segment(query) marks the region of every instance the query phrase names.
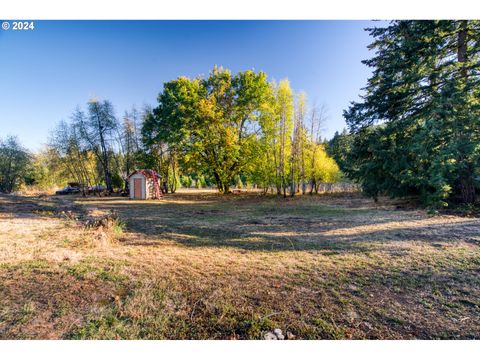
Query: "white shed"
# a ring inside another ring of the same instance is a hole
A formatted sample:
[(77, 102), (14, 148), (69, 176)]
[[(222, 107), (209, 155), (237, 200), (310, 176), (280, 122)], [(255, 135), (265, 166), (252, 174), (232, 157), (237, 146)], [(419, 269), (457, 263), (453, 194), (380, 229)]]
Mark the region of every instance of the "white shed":
[(160, 175), (152, 170), (143, 169), (133, 172), (129, 177), (129, 199), (158, 199), (162, 197), (162, 192), (160, 188)]

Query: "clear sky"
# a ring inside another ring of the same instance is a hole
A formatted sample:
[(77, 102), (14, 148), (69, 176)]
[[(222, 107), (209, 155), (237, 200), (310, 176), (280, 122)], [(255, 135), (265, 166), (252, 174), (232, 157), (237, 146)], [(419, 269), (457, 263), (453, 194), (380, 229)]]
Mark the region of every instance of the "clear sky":
[(67, 120), (78, 105), (83, 107), (92, 96), (112, 101), (118, 117), (135, 104), (139, 109), (145, 104), (156, 105), (156, 98), (164, 82), (182, 75), (190, 76), (205, 75), (216, 65), (228, 68), (235, 72), (248, 69), (265, 71), (270, 79), (280, 80), (287, 77), (295, 91), (306, 91), (310, 103), (325, 104), (329, 110), (323, 136), (330, 138), (336, 130), (342, 130), (345, 124), (341, 113), (352, 100), (356, 100), (371, 71), (360, 61), (372, 56), (366, 47), (371, 41), (364, 28), (375, 24), (368, 21), (36, 21), (34, 31), (0, 30), (0, 136), (17, 135), (22, 143), (34, 151), (46, 143), (50, 130), (62, 119)]

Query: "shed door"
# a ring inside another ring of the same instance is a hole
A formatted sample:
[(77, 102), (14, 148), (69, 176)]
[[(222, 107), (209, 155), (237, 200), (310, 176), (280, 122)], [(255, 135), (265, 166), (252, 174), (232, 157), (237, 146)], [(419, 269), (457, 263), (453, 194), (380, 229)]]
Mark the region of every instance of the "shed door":
[(142, 199), (142, 179), (140, 178), (135, 178), (134, 181), (134, 198), (137, 199)]

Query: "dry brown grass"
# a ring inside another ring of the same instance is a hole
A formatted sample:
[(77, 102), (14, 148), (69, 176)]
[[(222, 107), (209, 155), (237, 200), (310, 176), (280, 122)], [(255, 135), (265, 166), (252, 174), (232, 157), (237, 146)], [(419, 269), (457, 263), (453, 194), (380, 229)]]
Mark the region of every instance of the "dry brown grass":
[(223, 197), (208, 191), (190, 191), (167, 196), (161, 201), (134, 201), (123, 198), (79, 198), (75, 201), (92, 214), (115, 210), (125, 222), (125, 229), (116, 231), (117, 242), (105, 244), (95, 241), (95, 231), (83, 228), (73, 221), (59, 218), (55, 209), (67, 204), (69, 200), (0, 197), (0, 338), (154, 338), (231, 339), (261, 338), (263, 332), (279, 328), (294, 335), (298, 339), (349, 338), (480, 338), (480, 300), (480, 219), (450, 216), (430, 217), (420, 210), (397, 210), (398, 204), (383, 200), (377, 204), (358, 195), (310, 196), (284, 199), (256, 194), (241, 194)]

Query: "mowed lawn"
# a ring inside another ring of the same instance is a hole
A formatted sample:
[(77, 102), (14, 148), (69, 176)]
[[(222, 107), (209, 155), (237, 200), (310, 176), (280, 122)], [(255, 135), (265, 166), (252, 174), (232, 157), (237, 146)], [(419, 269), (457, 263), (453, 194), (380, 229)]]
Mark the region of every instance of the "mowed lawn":
[[(293, 198), (247, 194), (223, 196), (207, 191), (183, 191), (160, 200), (135, 201), (124, 198), (28, 198), (0, 196), (0, 338), (177, 339), (262, 339), (265, 333), (278, 328), (291, 339), (407, 339), (480, 338), (480, 219), (454, 216), (429, 216), (422, 210), (405, 208), (385, 199), (377, 203), (356, 194), (313, 196), (306, 195)], [(95, 214), (115, 209), (124, 223), (123, 230), (117, 229), (106, 238), (99, 230), (87, 229), (65, 216), (58, 215), (62, 207), (68, 208), (74, 199), (76, 204), (75, 210), (85, 209)]]

